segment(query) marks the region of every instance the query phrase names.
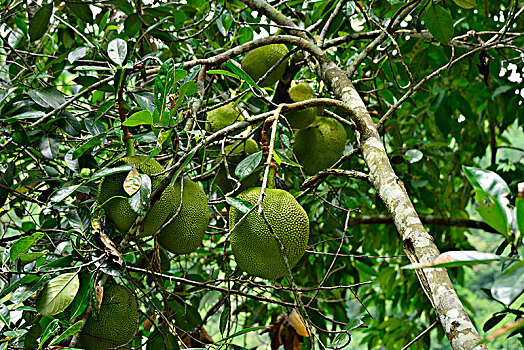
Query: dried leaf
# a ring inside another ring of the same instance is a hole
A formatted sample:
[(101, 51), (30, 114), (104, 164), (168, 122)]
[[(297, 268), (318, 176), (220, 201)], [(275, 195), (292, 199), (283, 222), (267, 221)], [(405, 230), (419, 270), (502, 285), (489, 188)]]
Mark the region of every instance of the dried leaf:
[(141, 184), (141, 177), (137, 170), (135, 166), (133, 166), (133, 168), (128, 174), (123, 184), (123, 187), (126, 193), (130, 196), (131, 196), (137, 192), (140, 188)]
[(115, 245), (111, 240), (104, 232), (100, 231), (99, 232), (101, 240), (104, 244), (107, 252), (116, 257), (116, 261), (121, 267), (123, 263), (123, 261), (120, 253), (117, 249)]
[(144, 321), (144, 323), (143, 327), (145, 331), (150, 331), (150, 330), (153, 325), (153, 322), (157, 319), (156, 314), (153, 314)]
[(290, 315), (290, 324), (294, 329), (298, 335), (305, 337), (311, 337), (311, 334), (309, 330), (310, 329), (314, 332), (314, 328), (310, 325), (308, 323), (300, 313), (295, 309), (293, 309)]
[(96, 291), (97, 305), (97, 309), (100, 310), (101, 308), (103, 297), (104, 291), (103, 286), (96, 286)]

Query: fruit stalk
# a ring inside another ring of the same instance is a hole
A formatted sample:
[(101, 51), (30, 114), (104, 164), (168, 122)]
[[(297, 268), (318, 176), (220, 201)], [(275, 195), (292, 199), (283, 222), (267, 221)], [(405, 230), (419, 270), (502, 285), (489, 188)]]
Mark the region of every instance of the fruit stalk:
[[(265, 189), (267, 188), (274, 189), (274, 179), (277, 167), (277, 163), (273, 162), (272, 157), (274, 150), (274, 146), (276, 135), (278, 120), (282, 110), (282, 106), (279, 106), (275, 111), (273, 115), (266, 119), (263, 126), (262, 135), (262, 144), (263, 156), (266, 156), (265, 170), (262, 185), (261, 197), (259, 203), (259, 215), (262, 209), (261, 203), (265, 194)], [(271, 128), (271, 136), (268, 141), (268, 136), (269, 128)]]

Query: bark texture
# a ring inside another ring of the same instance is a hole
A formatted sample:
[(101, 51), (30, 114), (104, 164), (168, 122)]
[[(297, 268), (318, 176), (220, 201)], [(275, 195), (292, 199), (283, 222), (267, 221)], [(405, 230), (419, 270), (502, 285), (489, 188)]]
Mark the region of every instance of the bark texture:
[[(347, 105), (352, 112), (348, 117), (356, 124), (358, 142), (370, 174), (370, 181), (384, 203), (403, 241), (403, 247), (411, 263), (423, 263), (431, 261), (440, 254), (430, 234), (426, 231), (419, 218), (401, 180), (396, 175), (392, 168), (375, 124), (371, 118), (363, 101), (353, 85), (348, 74), (336, 66), (324, 53), (319, 54), (320, 47), (309, 52), (314, 55), (312, 68), (330, 89), (337, 98)], [(480, 341), (480, 337), (467, 314), (455, 291), (446, 269), (442, 268), (416, 270), (417, 276), (424, 291), (434, 307), (440, 323), (450, 342), (453, 349), (460, 350), (470, 350)], [(297, 28), (295, 24), (273, 7), (263, 0), (240, 0), (250, 7), (265, 15), (279, 25)], [(309, 40), (303, 32), (296, 30), (289, 30), (290, 34)], [(488, 349), (482, 345), (477, 349)], [(309, 46), (315, 44), (311, 41)]]

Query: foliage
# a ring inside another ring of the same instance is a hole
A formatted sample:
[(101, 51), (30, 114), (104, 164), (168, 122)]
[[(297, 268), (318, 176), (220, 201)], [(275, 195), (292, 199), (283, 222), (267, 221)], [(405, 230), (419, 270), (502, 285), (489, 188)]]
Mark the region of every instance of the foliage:
[[(388, 211), (368, 181), (334, 174), (304, 185), (305, 176), (292, 152), (294, 132), (282, 115), (277, 122), (273, 158), (278, 165), (274, 185), (293, 194), (309, 215), (311, 231), (306, 253), (297, 264), (292, 275), (273, 281), (254, 279), (238, 270), (232, 256), (227, 229), (230, 204), (245, 212), (254, 209), (236, 198), (238, 192), (224, 193), (214, 185), (218, 167), (227, 164), (225, 146), (252, 136), (262, 145), (264, 122), (286, 98), (269, 96), (290, 80), (308, 82), (320, 97), (334, 97), (314, 71), (315, 60), (290, 45), (290, 75), (277, 85), (263, 89), (238, 67), (243, 55), (257, 46), (258, 37), (289, 33), (237, 0), (154, 2), (121, 0), (101, 1), (29, 2), (0, 0), (0, 232), (0, 349), (11, 347), (44, 348), (51, 345), (69, 346), (98, 300), (95, 286), (111, 280), (131, 287), (140, 302), (140, 322), (130, 346), (139, 348), (143, 339), (165, 339), (196, 347), (228, 345), (236, 349), (254, 348), (273, 339), (260, 332), (298, 309), (315, 331), (312, 337), (299, 337), (305, 350), (312, 347), (401, 349), (437, 319), (412, 269), (402, 269), (408, 262), (395, 227), (378, 219)], [(404, 2), (385, 0), (371, 2), (321, 0), (272, 2), (283, 14), (302, 27), (336, 65), (348, 71), (379, 129), (394, 170), (423, 219), (442, 218), (441, 223), (426, 226), (441, 251), (472, 251), (468, 230), (450, 219), (469, 219), (468, 207), (475, 202), (477, 212), (502, 243), (493, 253), (505, 258), (492, 286), (482, 286), (502, 307), (481, 327), (487, 331), (503, 320), (522, 318), (523, 306), (515, 302), (522, 293), (524, 201), (515, 195), (524, 170), (521, 138), (524, 116), (522, 93), (523, 8), (515, 1), (468, 0), (411, 2), (415, 7), (398, 27), (389, 27), (404, 9)], [(115, 232), (97, 201), (97, 187), (103, 176), (132, 170), (126, 166), (114, 168), (113, 163), (133, 150), (129, 135), (134, 136), (135, 153), (156, 158), (174, 181), (185, 176), (200, 184), (208, 196), (211, 214), (203, 245), (190, 255), (176, 256), (159, 248), (154, 238), (141, 239)], [(206, 113), (230, 102), (244, 112), (245, 120), (213, 134), (205, 129)], [(358, 141), (350, 122), (346, 124), (346, 156), (336, 167), (363, 173), (369, 170), (358, 152)], [(230, 178), (245, 177), (263, 168), (266, 157), (257, 152), (227, 170)], [(455, 284), (464, 284), (464, 265), (449, 270)], [(429, 349), (431, 338), (428, 332), (410, 348)], [(323, 115), (349, 120), (341, 111), (325, 106)], [(524, 344), (522, 327), (508, 333)], [(385, 29), (390, 33), (371, 50), (374, 41)], [(353, 218), (370, 216), (366, 224), (351, 224)], [(431, 331), (439, 342), (444, 336), (441, 327)]]

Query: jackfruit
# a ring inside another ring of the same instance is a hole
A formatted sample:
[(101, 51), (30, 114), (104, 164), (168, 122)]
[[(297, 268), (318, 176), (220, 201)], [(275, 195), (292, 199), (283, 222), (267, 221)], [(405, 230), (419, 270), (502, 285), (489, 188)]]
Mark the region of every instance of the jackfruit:
[[(254, 49), (247, 53), (241, 62), (241, 68), (256, 82), (289, 51), (284, 44), (272, 44), (270, 45), (262, 46)], [(259, 86), (264, 87), (270, 86), (282, 78), (286, 70), (288, 60), (286, 59), (263, 81), (259, 83)]]
[(295, 142), (293, 151), (299, 162), (304, 168), (304, 172), (309, 175), (314, 174), (331, 166), (343, 155), (347, 135), (343, 126), (336, 120), (332, 118), (318, 117), (307, 128), (297, 131), (295, 135)]
[[(129, 195), (125, 191), (123, 187), (127, 172), (123, 172), (104, 177), (100, 183), (98, 191), (98, 201), (104, 209), (107, 216), (120, 233), (126, 234), (138, 216), (132, 209), (128, 202)], [(172, 186), (168, 186), (146, 215), (143, 222), (143, 229), (142, 236), (149, 236), (154, 234), (161, 226), (170, 213), (170, 204), (174, 195), (174, 191)], [(115, 165), (121, 165), (126, 163), (135, 165), (139, 172), (149, 175), (160, 173), (164, 171), (163, 167), (155, 160), (151, 159), (145, 162), (144, 161), (148, 158), (144, 156), (131, 156), (122, 158)], [(159, 185), (163, 177), (154, 176), (151, 183), (152, 191)]]
[[(317, 107), (312, 107), (310, 108), (304, 109), (286, 113), (286, 117), (292, 128), (297, 129), (302, 129), (306, 127), (313, 122), (317, 114)], [(298, 102), (316, 98), (315, 92), (312, 87), (307, 83), (301, 83), (291, 87), (288, 92), (291, 100), (294, 102)]]
[[(237, 165), (247, 156), (259, 151), (259, 147), (255, 140), (251, 139), (247, 139), (246, 141), (226, 146), (224, 150), (228, 164), (230, 175), (235, 177), (234, 173)], [(220, 188), (223, 193), (227, 193), (232, 191), (234, 187), (234, 182), (228, 179), (226, 170), (224, 165), (221, 165), (218, 169), (214, 181), (214, 185)], [(241, 185), (237, 191), (242, 191), (255, 185), (259, 180), (259, 173), (255, 170), (254, 172), (241, 180)]]
[(226, 105), (222, 106), (207, 113), (206, 119), (208, 123), (206, 123), (206, 130), (212, 132), (216, 132), (239, 121), (245, 120), (238, 109), (234, 108), (233, 103), (231, 103)]
[(79, 340), (81, 345), (87, 350), (105, 350), (117, 347), (130, 341), (134, 336), (138, 321), (138, 308), (136, 299), (132, 291), (125, 286), (113, 284), (103, 286), (103, 296), (100, 310), (98, 315), (93, 315), (94, 311), (87, 320), (80, 336)]
[[(279, 244), (271, 232), (263, 217), (259, 215), (257, 209), (253, 210), (233, 231), (234, 225), (245, 215), (238, 209), (231, 207), (229, 219), (229, 228), (232, 232), (230, 238), (232, 251), (237, 264), (240, 269), (252, 275), (272, 280), (282, 277), (288, 272)], [(266, 189), (266, 195), (263, 202), (264, 213), (274, 233), (278, 236), (284, 248), (291, 269), (293, 268), (303, 255), (309, 238), (309, 222), (307, 213), (291, 194), (286, 191), (278, 189)], [(261, 191), (261, 187), (256, 187), (247, 190), (238, 195), (238, 198), (245, 200), (254, 205), (258, 202)]]
[(175, 215), (176, 215), (167, 226), (162, 229), (158, 235), (158, 243), (165, 249), (176, 254), (187, 254), (193, 251), (201, 245), (204, 234), (209, 222), (209, 211), (206, 194), (198, 184), (188, 179), (184, 179), (183, 186), (182, 203), (179, 211), (181, 192), (181, 180), (173, 185), (175, 195), (170, 206), (171, 210), (170, 214), (166, 221), (170, 220)]

